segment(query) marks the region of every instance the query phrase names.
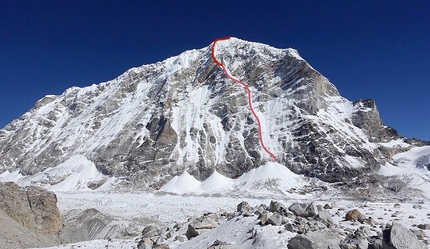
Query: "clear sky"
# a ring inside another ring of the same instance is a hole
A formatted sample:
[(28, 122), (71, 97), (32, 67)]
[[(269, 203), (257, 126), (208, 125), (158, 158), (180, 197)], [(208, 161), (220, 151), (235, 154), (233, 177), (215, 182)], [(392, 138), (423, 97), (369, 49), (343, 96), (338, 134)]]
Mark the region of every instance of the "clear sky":
[(280, 48), (295, 48), (315, 68), (336, 85), (342, 95), (350, 100), (374, 98), (384, 123), (396, 129), (404, 136), (430, 140), (430, 0), (409, 1), (385, 0), (335, 1), (292, 0), (266, 1), (204, 1), (200, 0), (176, 1), (86, 1), (53, 0), (27, 1), (0, 1), (0, 128), (30, 109), (37, 100), (48, 94), (60, 94), (70, 86), (85, 86), (113, 79), (130, 68), (163, 60), (187, 50), (207, 46), (216, 38), (228, 36), (265, 43)]

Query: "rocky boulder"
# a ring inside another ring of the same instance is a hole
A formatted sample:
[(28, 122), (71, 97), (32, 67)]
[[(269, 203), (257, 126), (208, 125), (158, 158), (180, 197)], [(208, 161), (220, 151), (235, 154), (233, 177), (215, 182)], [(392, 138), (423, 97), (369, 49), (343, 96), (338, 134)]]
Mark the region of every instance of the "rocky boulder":
[(430, 224), (420, 224), (419, 223), (418, 228), (425, 230), (430, 230)]
[(62, 229), (62, 220), (57, 205), (57, 198), (54, 193), (41, 188), (32, 186), (24, 188), (19, 186), (16, 184), (11, 182), (3, 183), (0, 182), (0, 209), (4, 210), (8, 215), (22, 225), (37, 233), (48, 234), (58, 234)]
[(302, 217), (313, 217), (317, 215), (318, 213), (318, 209), (315, 203), (293, 203), (289, 208), (289, 209), (294, 215)]
[(322, 222), (324, 225), (329, 226), (333, 225), (333, 220), (330, 213), (324, 210), (322, 210), (315, 216), (315, 220)]
[(251, 213), (251, 208), (249, 204), (247, 203), (249, 202), (244, 201), (240, 203), (237, 206), (237, 212), (239, 212), (244, 215), (250, 215)]
[[(219, 226), (219, 216), (216, 214), (210, 213), (206, 213), (202, 216), (194, 219), (190, 219), (189, 222), (187, 231), (184, 235), (189, 239), (190, 239), (199, 235), (203, 233), (211, 230)], [(239, 204), (237, 209), (240, 210), (239, 206), (244, 203), (249, 206), (246, 202), (241, 202), (243, 203)]]
[(296, 236), (289, 240), (288, 245), (288, 249), (318, 249), (325, 248), (336, 249), (340, 249), (339, 245), (342, 238), (339, 234), (334, 233), (326, 231), (317, 231), (315, 232), (310, 232), (306, 234), (301, 234)]
[(353, 210), (348, 211), (346, 215), (345, 216), (345, 220), (352, 221), (358, 221), (363, 223), (363, 222), (367, 220), (367, 217), (358, 210), (357, 209), (353, 209)]
[(152, 249), (153, 247), (153, 243), (151, 239), (149, 238), (144, 238), (138, 242), (137, 248), (140, 249)]
[(282, 204), (276, 201), (271, 201), (271, 202), (268, 208), (269, 211), (275, 213), (275, 212), (279, 213), (284, 216), (287, 217), (292, 217), (295, 215)]
[(383, 242), (384, 248), (408, 249), (412, 248), (417, 249), (424, 249), (428, 247), (423, 243), (418, 240), (415, 234), (410, 231), (405, 227), (399, 223), (393, 222), (392, 227), (384, 231)]
[(157, 227), (152, 225), (148, 225), (150, 226), (145, 227), (142, 232), (142, 237), (145, 238), (150, 238), (155, 237), (160, 235), (159, 231)]
[(283, 216), (279, 213), (274, 213), (273, 215), (268, 218), (266, 223), (271, 225), (278, 226), (279, 226), (285, 223), (285, 220)]
[(200, 233), (190, 224), (188, 224), (188, 228), (185, 234), (185, 235), (189, 241), (192, 238), (197, 237)]

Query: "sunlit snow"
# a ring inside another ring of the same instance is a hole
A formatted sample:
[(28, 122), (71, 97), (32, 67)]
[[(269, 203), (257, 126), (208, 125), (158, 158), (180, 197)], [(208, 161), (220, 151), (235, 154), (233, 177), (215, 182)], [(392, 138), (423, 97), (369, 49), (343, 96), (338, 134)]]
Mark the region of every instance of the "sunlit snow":
[(430, 184), (430, 146), (425, 146), (421, 147), (417, 147), (405, 152), (397, 154), (393, 156), (393, 163), (387, 163), (380, 168), (379, 173), (383, 175), (392, 176), (397, 176), (409, 185), (422, 191), (423, 195), (430, 199), (430, 192), (429, 194)]
[(222, 175), (216, 171), (208, 178), (204, 181), (200, 182), (186, 172), (185, 172), (179, 176), (176, 176), (161, 188), (160, 191), (170, 192), (179, 194), (188, 193), (203, 193), (224, 192), (232, 190), (239, 191), (252, 192), (256, 191), (260, 193), (283, 193), (292, 188), (297, 188), (303, 185), (305, 177), (295, 174), (281, 164), (273, 162), (268, 162), (268, 163), (250, 171), (235, 179), (231, 179)]
[(109, 178), (98, 171), (93, 162), (90, 161), (83, 156), (75, 156), (53, 168), (49, 168), (34, 175), (26, 176), (21, 175), (18, 170), (10, 173), (7, 171), (0, 175), (0, 181), (6, 182), (7, 181), (13, 181), (20, 185), (25, 186), (37, 184), (44, 187), (49, 190), (54, 191), (83, 191), (90, 190), (87, 184), (94, 182), (103, 181), (104, 185), (98, 188), (105, 189), (108, 185), (117, 179), (113, 177)]

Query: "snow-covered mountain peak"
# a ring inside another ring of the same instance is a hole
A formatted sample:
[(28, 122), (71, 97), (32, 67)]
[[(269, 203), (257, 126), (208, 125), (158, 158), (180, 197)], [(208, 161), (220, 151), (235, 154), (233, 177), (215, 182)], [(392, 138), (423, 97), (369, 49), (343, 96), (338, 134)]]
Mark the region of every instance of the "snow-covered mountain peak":
[[(198, 50), (190, 50), (163, 61), (130, 69), (114, 80), (81, 88), (72, 87), (59, 96), (47, 96), (38, 101), (32, 109), (0, 131), (0, 170), (20, 169), (23, 174), (34, 174), (61, 164), (72, 158), (83, 156), (104, 174), (127, 178), (135, 184), (158, 188), (172, 178), (187, 171), (200, 182), (211, 176), (215, 171), (227, 177), (236, 178), (272, 160), (260, 146), (256, 123), (249, 109), (246, 93), (242, 86), (228, 79), (222, 70), (212, 61), (211, 44)], [(395, 130), (383, 125), (375, 105), (368, 101), (351, 102), (341, 96), (335, 86), (325, 77), (314, 69), (292, 49), (279, 49), (266, 45), (233, 38), (216, 43), (215, 55), (233, 76), (249, 85), (255, 110), (261, 121), (263, 138), (266, 145), (278, 158), (278, 162), (296, 173), (317, 177), (325, 181), (338, 181), (367, 172), (375, 172), (384, 160), (390, 160), (390, 153), (380, 152), (379, 143), (401, 139)]]
[(295, 55), (300, 61), (304, 59), (299, 55), (297, 50), (292, 48), (276, 48), (266, 44), (257, 42), (253, 42), (245, 40), (240, 39), (235, 37), (231, 37), (227, 40), (222, 40), (218, 41), (217, 48), (218, 49), (223, 51), (238, 52), (241, 50), (245, 52), (255, 51), (255, 53), (264, 53), (266, 52), (274, 54), (287, 55), (285, 54), (291, 55)]

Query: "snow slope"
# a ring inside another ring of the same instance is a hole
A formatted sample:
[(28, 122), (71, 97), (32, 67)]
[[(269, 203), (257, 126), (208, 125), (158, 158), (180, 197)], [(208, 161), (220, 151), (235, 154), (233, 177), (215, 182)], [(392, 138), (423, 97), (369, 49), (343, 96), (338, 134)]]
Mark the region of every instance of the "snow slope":
[(216, 171), (208, 178), (201, 183), (185, 171), (181, 176), (176, 176), (161, 188), (160, 191), (182, 194), (187, 193), (214, 193), (234, 191), (248, 192), (252, 192), (256, 194), (269, 193), (287, 194), (286, 191), (293, 188), (299, 188), (304, 185), (306, 177), (295, 174), (281, 164), (274, 162), (267, 162), (266, 164), (250, 171), (235, 179), (227, 178)]
[(108, 178), (97, 170), (93, 162), (90, 161), (83, 156), (73, 156), (66, 161), (53, 168), (49, 168), (34, 175), (24, 176), (17, 170), (13, 172), (5, 171), (0, 176), (0, 181), (5, 182), (12, 181), (22, 186), (35, 185), (41, 186), (52, 191), (86, 191), (90, 190), (88, 186), (91, 183), (100, 183), (99, 191), (110, 187), (109, 186), (117, 180), (115, 177)]
[(411, 187), (421, 190), (425, 197), (430, 199), (430, 146), (424, 146), (422, 147), (417, 147), (405, 152), (394, 155), (392, 164), (388, 163), (388, 162), (380, 168), (379, 173), (383, 175), (390, 176), (396, 176)]

